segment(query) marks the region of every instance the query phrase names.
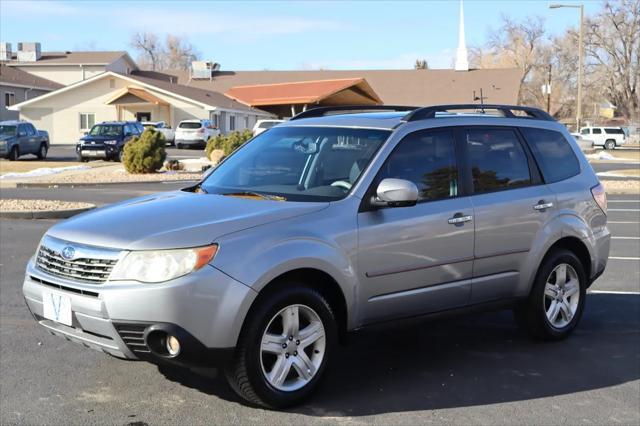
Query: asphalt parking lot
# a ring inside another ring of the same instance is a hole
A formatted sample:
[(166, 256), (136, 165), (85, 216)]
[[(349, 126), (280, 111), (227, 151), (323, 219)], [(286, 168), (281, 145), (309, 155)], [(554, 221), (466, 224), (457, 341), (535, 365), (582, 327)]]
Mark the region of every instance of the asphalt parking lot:
[[(187, 370), (159, 368), (147, 363), (118, 360), (50, 335), (35, 323), (25, 307), (20, 288), (24, 267), (44, 232), (56, 221), (0, 219), (0, 424), (260, 424), (361, 423), (388, 424), (507, 424), (640, 424), (640, 397), (640, 199), (636, 196), (609, 196), (609, 218), (613, 239), (608, 269), (591, 289), (582, 323), (569, 340), (551, 344), (535, 343), (517, 329), (508, 311), (433, 322), (405, 323), (363, 333), (349, 346), (341, 348), (332, 369), (320, 392), (305, 405), (283, 413), (250, 408), (238, 400), (215, 369), (195, 374)], [(8, 198), (43, 198), (88, 201), (103, 204), (153, 192), (180, 188), (175, 184), (136, 184), (81, 188), (33, 189), (2, 189), (1, 196)], [(200, 151), (175, 151), (199, 157)]]

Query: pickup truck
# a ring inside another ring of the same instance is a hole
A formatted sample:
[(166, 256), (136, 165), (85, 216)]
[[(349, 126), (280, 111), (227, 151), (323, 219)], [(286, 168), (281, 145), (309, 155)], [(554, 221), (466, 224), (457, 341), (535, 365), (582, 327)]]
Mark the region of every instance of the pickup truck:
[(142, 126), (146, 129), (151, 128), (161, 133), (164, 137), (167, 145), (173, 145), (175, 141), (175, 131), (163, 121), (156, 122), (141, 122)]
[(0, 158), (7, 158), (11, 161), (18, 160), (19, 157), (26, 154), (32, 154), (36, 155), (38, 159), (43, 160), (46, 158), (50, 144), (47, 131), (39, 131), (31, 123), (12, 120), (14, 121), (4, 121), (0, 122)]

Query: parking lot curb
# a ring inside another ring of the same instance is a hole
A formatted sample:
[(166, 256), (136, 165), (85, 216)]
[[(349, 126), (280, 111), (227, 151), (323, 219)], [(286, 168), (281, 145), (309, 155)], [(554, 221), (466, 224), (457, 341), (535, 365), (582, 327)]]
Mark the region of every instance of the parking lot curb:
[(55, 210), (31, 211), (0, 211), (0, 218), (11, 219), (65, 219), (89, 210), (96, 208), (96, 204), (91, 206), (77, 209)]

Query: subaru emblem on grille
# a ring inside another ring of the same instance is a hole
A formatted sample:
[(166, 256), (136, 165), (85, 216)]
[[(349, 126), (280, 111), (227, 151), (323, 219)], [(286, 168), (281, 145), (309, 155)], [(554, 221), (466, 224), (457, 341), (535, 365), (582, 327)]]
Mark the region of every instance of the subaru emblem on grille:
[(73, 258), (75, 255), (75, 249), (71, 246), (67, 246), (62, 249), (61, 254), (63, 258), (68, 260), (73, 259)]

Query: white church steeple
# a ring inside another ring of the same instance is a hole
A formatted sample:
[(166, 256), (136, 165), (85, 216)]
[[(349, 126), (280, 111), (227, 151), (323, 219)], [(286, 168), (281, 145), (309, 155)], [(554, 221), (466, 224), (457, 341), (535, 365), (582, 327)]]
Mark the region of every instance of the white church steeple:
[(467, 49), (465, 39), (464, 16), (463, 2), (460, 0), (459, 25), (459, 37), (456, 57), (455, 66), (455, 71), (467, 71), (469, 70)]

